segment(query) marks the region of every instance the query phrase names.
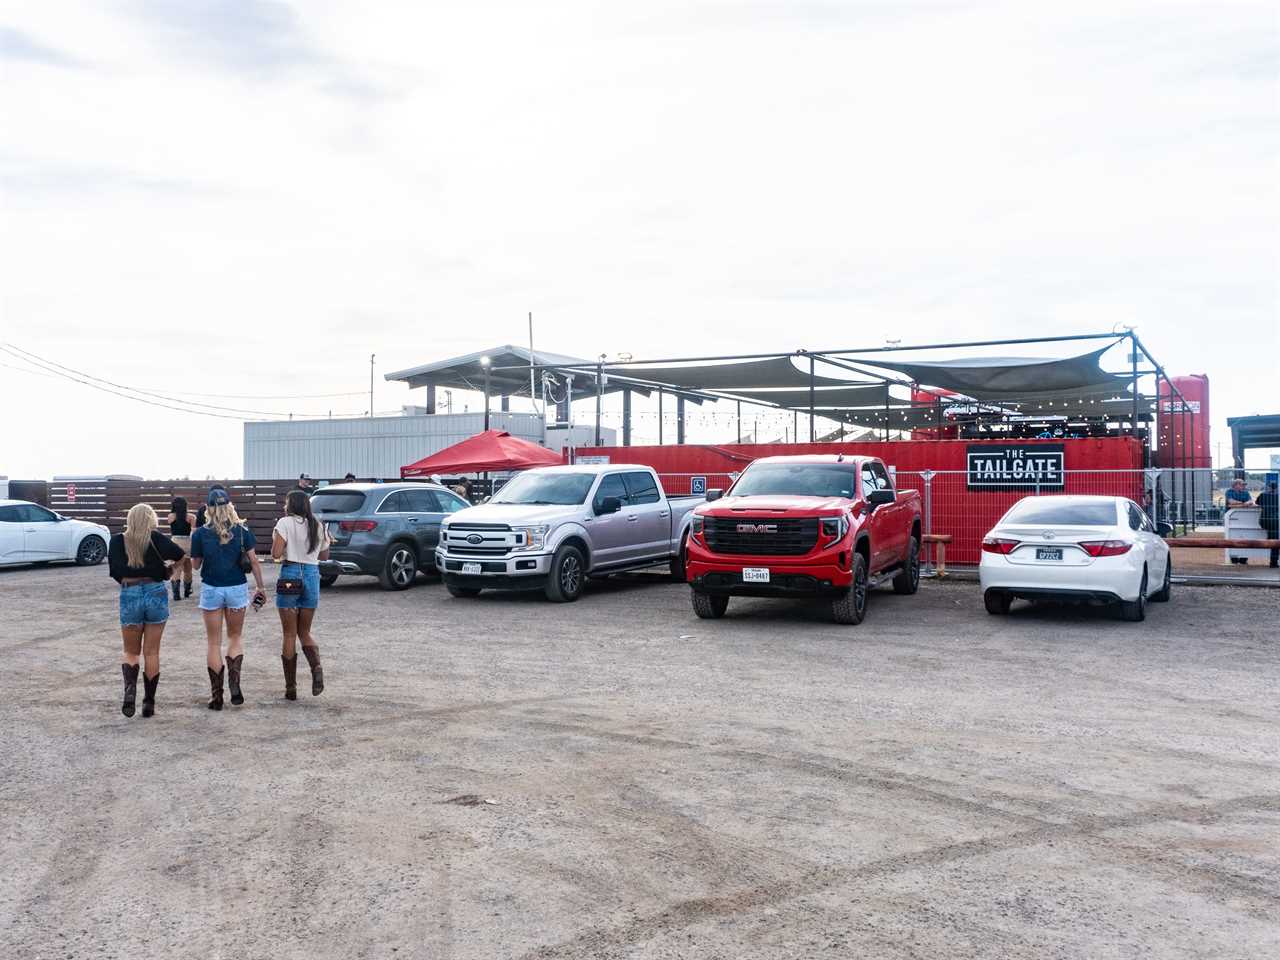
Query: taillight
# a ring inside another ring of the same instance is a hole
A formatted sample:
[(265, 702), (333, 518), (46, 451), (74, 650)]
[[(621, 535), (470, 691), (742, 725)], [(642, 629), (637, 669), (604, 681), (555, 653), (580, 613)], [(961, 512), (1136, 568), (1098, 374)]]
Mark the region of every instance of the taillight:
[(982, 542), (981, 547), (982, 551), (985, 552), (1003, 555), (1008, 555), (1015, 548), (1019, 545), (1020, 541), (1015, 540), (990, 537), (986, 537)]
[(346, 520), (339, 523), (340, 530), (346, 532), (368, 532), (374, 530), (377, 526), (377, 522), (369, 520)]
[(1079, 542), (1078, 546), (1086, 552), (1090, 557), (1103, 557), (1123, 555), (1131, 549), (1132, 544), (1128, 542), (1119, 540)]

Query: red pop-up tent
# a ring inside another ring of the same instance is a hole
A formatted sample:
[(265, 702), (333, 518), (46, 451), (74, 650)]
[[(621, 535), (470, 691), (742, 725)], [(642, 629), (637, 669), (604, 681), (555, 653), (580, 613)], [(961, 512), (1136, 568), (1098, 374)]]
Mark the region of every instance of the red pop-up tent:
[(403, 479), (441, 474), (517, 471), (540, 466), (560, 465), (564, 462), (559, 455), (534, 443), (512, 436), (507, 431), (489, 430), (467, 439), (412, 464), (402, 467), (400, 472)]

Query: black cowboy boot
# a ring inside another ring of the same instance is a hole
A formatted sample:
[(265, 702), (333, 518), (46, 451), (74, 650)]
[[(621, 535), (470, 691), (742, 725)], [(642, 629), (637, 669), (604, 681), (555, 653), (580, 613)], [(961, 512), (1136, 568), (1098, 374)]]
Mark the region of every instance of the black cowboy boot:
[(296, 677), (297, 655), (290, 657), (281, 656), (285, 680), (285, 695), (287, 700), (296, 700), (297, 696), (296, 689)]
[(123, 700), (121, 710), (125, 717), (132, 717), (135, 711), (136, 687), (139, 668), (138, 664), (132, 665), (121, 663), (124, 685)]
[(230, 692), (230, 700), (233, 705), (241, 705), (244, 701), (240, 686), (241, 667), (243, 659), (243, 654), (234, 658), (227, 656), (226, 661), (226, 668), (228, 688)]
[(313, 696), (320, 694), (324, 688), (323, 674), (317, 645), (304, 646), (303, 651), (311, 670), (312, 676), (312, 692)]
[(176, 601), (182, 599), (180, 591), (180, 586), (178, 580), (173, 580), (171, 583), (173, 599)]
[(155, 701), (156, 691), (160, 675), (159, 673), (152, 677), (147, 677), (144, 672), (144, 696), (142, 712), (142, 717), (147, 718), (153, 716), (155, 711)]
[(211, 668), (207, 667), (211, 688), (211, 698), (208, 704), (208, 708), (212, 710), (223, 710), (223, 680), (225, 668), (220, 669), (216, 672)]
[(190, 598), (192, 594), (192, 580), (188, 579), (183, 581), (183, 598)]

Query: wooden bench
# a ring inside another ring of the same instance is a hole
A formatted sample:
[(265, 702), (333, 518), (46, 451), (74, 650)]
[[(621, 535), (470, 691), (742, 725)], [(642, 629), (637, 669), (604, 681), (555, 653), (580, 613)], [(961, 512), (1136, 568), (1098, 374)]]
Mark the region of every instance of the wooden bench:
[(921, 539), (923, 544), (933, 544), (937, 546), (936, 576), (940, 578), (946, 576), (945, 560), (946, 552), (946, 546), (952, 542), (952, 535), (946, 534), (924, 534)]

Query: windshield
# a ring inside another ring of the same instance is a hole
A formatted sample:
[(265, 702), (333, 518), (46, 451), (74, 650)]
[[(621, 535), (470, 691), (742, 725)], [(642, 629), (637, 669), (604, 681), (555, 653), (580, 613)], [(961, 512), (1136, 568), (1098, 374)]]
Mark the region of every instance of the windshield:
[(491, 499), (490, 503), (536, 505), (573, 505), (585, 503), (589, 491), (595, 479), (595, 474), (579, 473), (525, 473), (514, 478)]
[(1012, 508), (1002, 523), (1057, 525), (1111, 526), (1117, 525), (1116, 507), (1113, 501), (1071, 502), (1056, 498), (1037, 498), (1031, 497), (1021, 501)]
[(730, 491), (731, 496), (777, 495), (854, 498), (856, 475), (853, 464), (819, 464), (769, 463), (750, 465)]

